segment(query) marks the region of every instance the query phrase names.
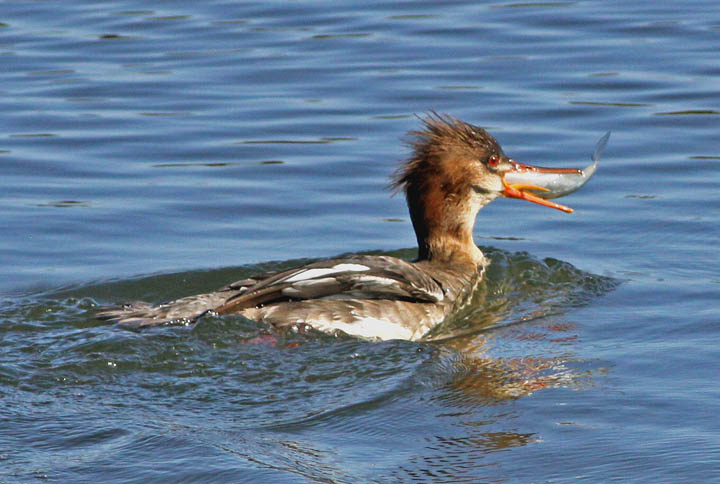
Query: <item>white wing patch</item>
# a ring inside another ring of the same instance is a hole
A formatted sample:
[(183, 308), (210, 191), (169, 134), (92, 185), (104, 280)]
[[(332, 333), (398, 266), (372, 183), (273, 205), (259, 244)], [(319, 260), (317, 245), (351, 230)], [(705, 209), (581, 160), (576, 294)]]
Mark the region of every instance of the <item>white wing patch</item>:
[(324, 278), (298, 281), (294, 284), (281, 290), (281, 293), (286, 296), (293, 297), (310, 298), (318, 295), (312, 293), (312, 289), (317, 286), (321, 291), (323, 287), (331, 286), (338, 283), (334, 278), (330, 277)]
[(398, 283), (396, 280), (379, 276), (365, 275), (362, 276), (358, 276), (353, 279), (357, 281), (369, 283), (374, 283), (385, 286), (397, 285)]
[[(365, 275), (355, 276), (355, 280), (360, 282), (371, 283), (380, 286), (399, 286), (400, 284), (396, 280), (379, 276)], [(425, 293), (433, 297), (438, 301), (442, 301), (444, 297), (442, 290), (427, 291), (426, 289)]]
[(322, 268), (301, 270), (283, 282), (296, 282), (336, 273), (341, 272), (359, 272), (368, 271), (369, 267), (360, 264), (342, 263), (329, 268)]

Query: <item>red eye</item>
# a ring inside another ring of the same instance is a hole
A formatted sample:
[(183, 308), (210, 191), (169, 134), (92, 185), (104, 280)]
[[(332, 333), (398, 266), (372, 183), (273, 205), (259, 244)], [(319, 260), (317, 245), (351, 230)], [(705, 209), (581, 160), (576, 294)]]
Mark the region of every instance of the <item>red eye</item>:
[(492, 155), (488, 160), (488, 166), (492, 167), (496, 167), (497, 166), (499, 162), (499, 158), (498, 155)]

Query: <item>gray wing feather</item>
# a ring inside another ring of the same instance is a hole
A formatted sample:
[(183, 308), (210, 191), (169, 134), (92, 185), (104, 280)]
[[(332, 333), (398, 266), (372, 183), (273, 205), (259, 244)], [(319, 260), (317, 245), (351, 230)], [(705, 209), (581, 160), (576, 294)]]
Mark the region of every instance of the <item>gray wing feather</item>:
[[(419, 302), (437, 302), (443, 299), (444, 295), (441, 285), (413, 264), (396, 258), (381, 256), (356, 256), (351, 258), (326, 260), (276, 274), (233, 296), (216, 311), (222, 314), (237, 312), (245, 308), (282, 301), (325, 298), (342, 299), (378, 299), (405, 300)], [(364, 267), (364, 270), (345, 270), (331, 271), (335, 268), (346, 266)], [(304, 271), (309, 277), (297, 279)]]

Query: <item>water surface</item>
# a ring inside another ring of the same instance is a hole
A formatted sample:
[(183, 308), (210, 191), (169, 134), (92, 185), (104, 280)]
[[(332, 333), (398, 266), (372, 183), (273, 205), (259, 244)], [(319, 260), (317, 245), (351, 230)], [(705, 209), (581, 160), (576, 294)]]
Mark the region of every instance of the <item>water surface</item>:
[[(720, 11), (713, 2), (460, 2), (198, 2), (146, 3), (126, 0), (111, 3), (11, 1), (0, 6), (0, 295), (0, 482), (47, 482), (709, 482), (720, 479), (719, 371), (720, 315), (718, 162), (720, 158)], [(315, 334), (280, 333), (238, 317), (205, 318), (195, 327), (157, 328), (139, 333), (109, 326), (93, 318), (98, 306), (130, 299), (160, 301), (213, 289), (258, 270), (283, 268), (310, 259), (368, 250), (412, 258), (414, 238), (402, 197), (391, 197), (386, 178), (408, 151), (400, 140), (430, 108), (487, 127), (514, 159), (543, 165), (586, 166), (595, 141), (607, 130), (614, 131), (594, 180), (564, 201), (577, 211), (570, 215), (515, 200), (497, 200), (479, 214), (474, 237), (494, 263), (471, 312), (439, 331), (435, 342), (374, 342)]]

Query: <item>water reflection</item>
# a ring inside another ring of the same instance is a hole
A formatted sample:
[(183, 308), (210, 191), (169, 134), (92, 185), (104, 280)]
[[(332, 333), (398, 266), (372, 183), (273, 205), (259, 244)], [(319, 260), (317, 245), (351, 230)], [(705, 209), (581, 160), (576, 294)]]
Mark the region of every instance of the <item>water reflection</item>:
[[(433, 387), (431, 401), (410, 409), (426, 416), (425, 440), (414, 448), (415, 453), (390, 474), (400, 480), (409, 478), (437, 482), (475, 482), (498, 479), (497, 459), (490, 457), (495, 453), (532, 444), (544, 440), (518, 403), (534, 401), (524, 398), (542, 389), (559, 388), (588, 388), (603, 370), (594, 362), (586, 362), (576, 353), (582, 324), (569, 319), (571, 309), (588, 304), (617, 286), (619, 281), (582, 271), (565, 262), (552, 259), (541, 260), (525, 253), (510, 253), (490, 248), (482, 248), (492, 261), (487, 277), (475, 295), (474, 305), (458, 318), (436, 329), (429, 337), (433, 354), (431, 369), (419, 372), (418, 378)], [(413, 429), (400, 426), (400, 432), (410, 436)]]
[(465, 405), (468, 400), (477, 400), (483, 404), (518, 398), (543, 388), (558, 386), (579, 387), (589, 384), (587, 369), (575, 371), (574, 367), (583, 365), (573, 354), (573, 345), (579, 338), (577, 324), (566, 319), (565, 315), (570, 309), (588, 304), (592, 300), (612, 290), (619, 284), (618, 280), (584, 272), (567, 263), (553, 259), (539, 260), (526, 253), (512, 253), (484, 248), (492, 262), (485, 279), (474, 296), (473, 303), (464, 314), (431, 332), (426, 339), (444, 348), (456, 351), (459, 356), (454, 365), (454, 376), (448, 383), (452, 398)]
[(463, 370), (457, 372), (447, 386), (454, 401), (465, 406), (470, 400), (486, 405), (522, 397), (541, 389), (559, 386), (579, 388), (589, 384), (587, 371), (573, 369), (579, 361), (573, 354), (572, 344), (579, 339), (573, 323), (555, 324), (533, 324), (532, 328), (519, 328), (510, 326), (489, 334), (480, 334), (470, 337), (463, 337), (442, 343), (462, 355), (456, 367)]

